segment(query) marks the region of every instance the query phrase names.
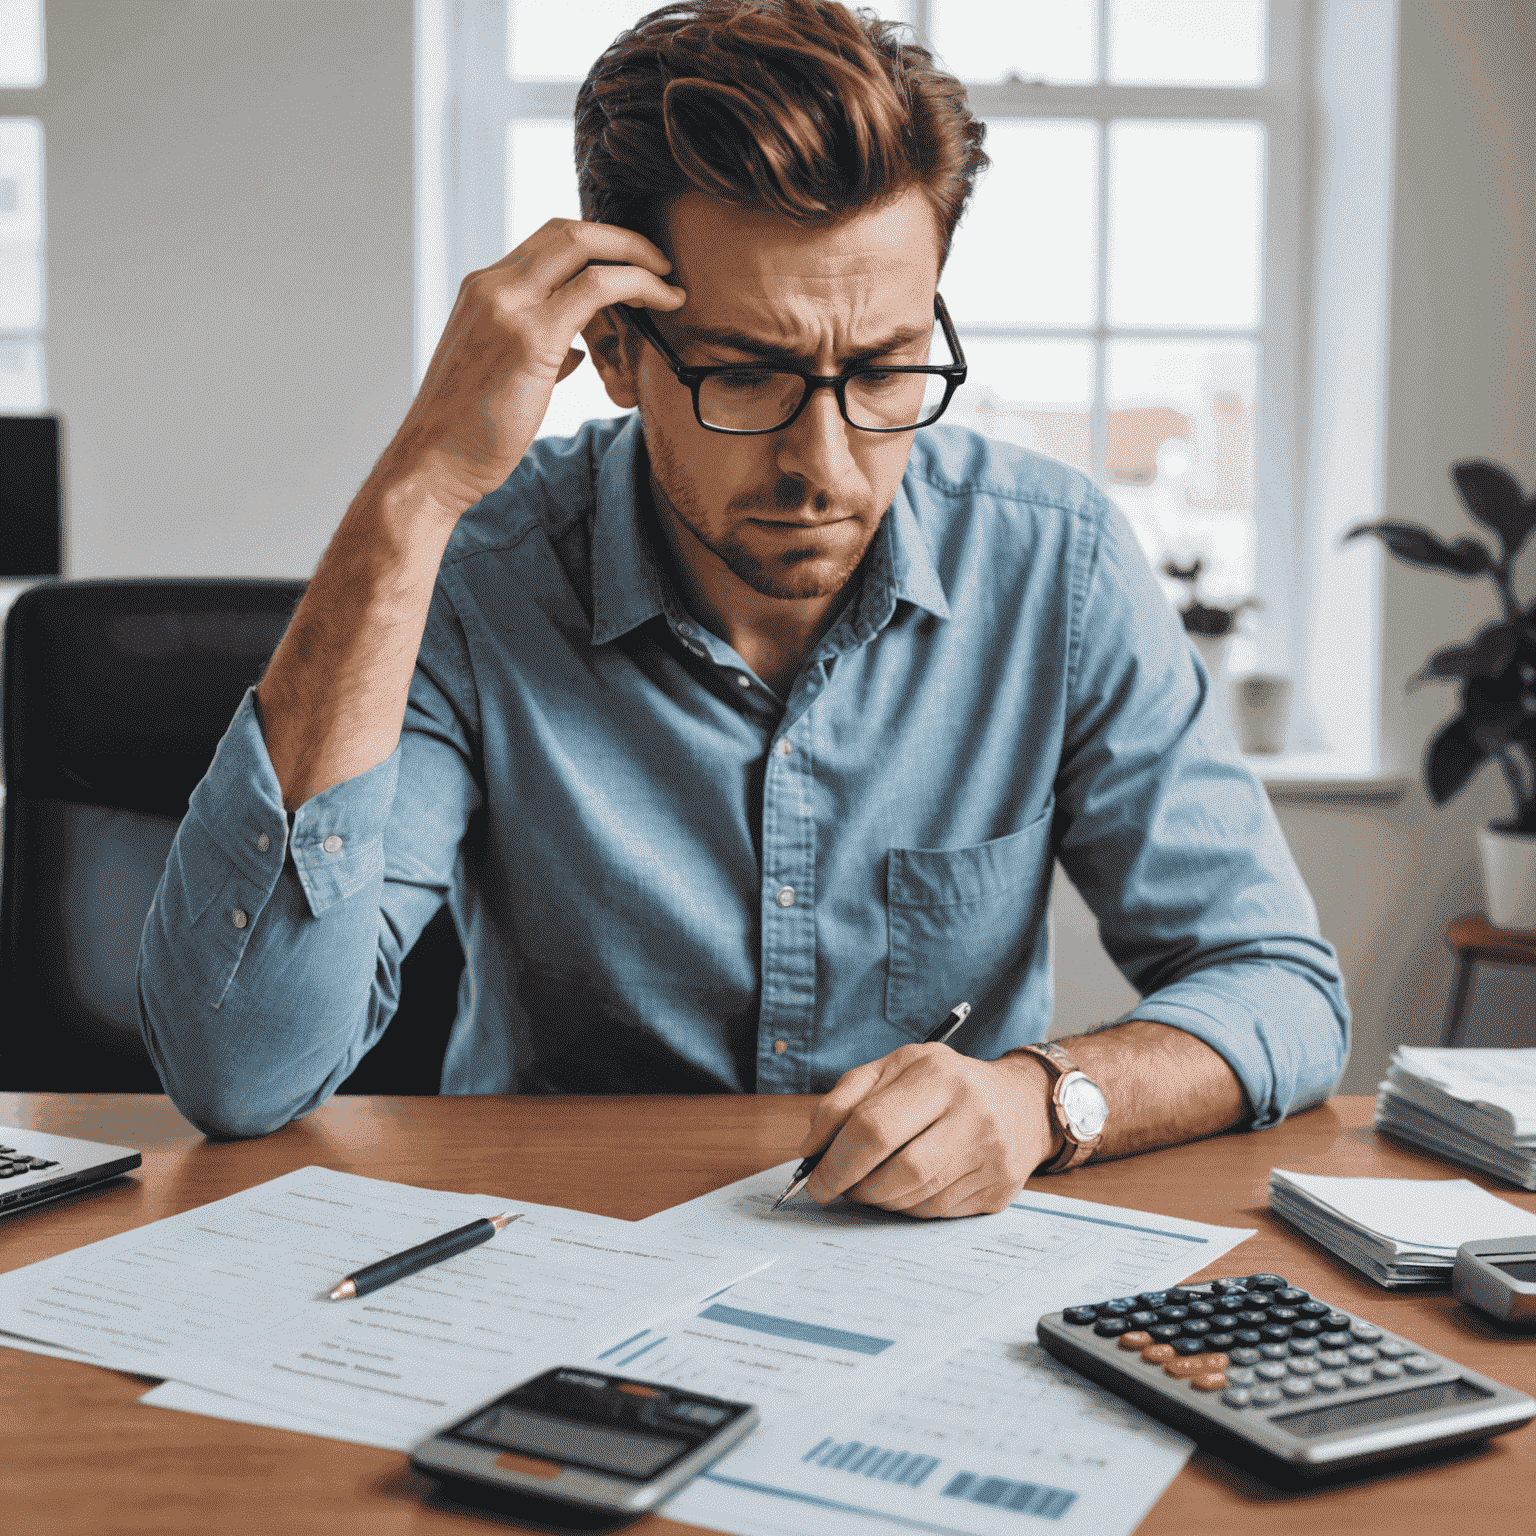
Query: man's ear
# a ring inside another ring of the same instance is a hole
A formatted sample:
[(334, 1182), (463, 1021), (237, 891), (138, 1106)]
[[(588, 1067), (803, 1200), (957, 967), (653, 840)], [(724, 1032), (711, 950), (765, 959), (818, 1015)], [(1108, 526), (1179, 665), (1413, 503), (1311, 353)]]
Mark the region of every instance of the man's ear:
[(610, 307), (599, 311), (581, 333), (612, 402), (624, 410), (638, 406), (637, 356), (627, 329)]

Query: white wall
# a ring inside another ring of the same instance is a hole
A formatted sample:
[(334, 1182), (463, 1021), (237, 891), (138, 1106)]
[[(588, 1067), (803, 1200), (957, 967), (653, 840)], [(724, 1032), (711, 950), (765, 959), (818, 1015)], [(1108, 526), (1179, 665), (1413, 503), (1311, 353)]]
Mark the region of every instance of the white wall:
[[(70, 430), (70, 574), (308, 574), (351, 495), (408, 405), (411, 374), (411, 0), (49, 0), (48, 168), (51, 396)], [(1536, 475), (1536, 26), (1528, 0), (1409, 0), (1402, 6), (1385, 487), (1388, 514), (1458, 536), (1467, 526), (1446, 474), (1452, 460), (1486, 454), (1510, 466), (1530, 486)], [(1506, 809), (1491, 770), (1445, 810), (1429, 808), (1418, 785), (1396, 806), (1280, 806), (1281, 821), (1344, 965), (1357, 1018), (1349, 1090), (1371, 1089), (1397, 1040), (1429, 1041), (1439, 1028), (1452, 965), (1440, 939), (1448, 918), (1480, 905), (1472, 829)], [(1403, 703), (1400, 684), (1428, 653), (1492, 615), (1491, 600), (1473, 585), (1388, 563), (1383, 578), (1384, 743), (1392, 759), (1410, 766), (1453, 702), (1449, 690), (1428, 689)], [(1090, 915), (1067, 887), (1057, 911), (1058, 1027), (1065, 1032), (1121, 1011), (1132, 995), (1099, 950)], [(8, 92), (4, 110), (29, 110)]]
[(66, 573), (77, 577), (155, 574), (308, 576), (346, 506), (410, 403), (412, 333), (412, 2), (404, 0), (46, 0), (48, 85), (41, 92), (6, 93), (6, 110), (36, 113), (46, 125), (49, 404), (66, 418), (68, 472)]

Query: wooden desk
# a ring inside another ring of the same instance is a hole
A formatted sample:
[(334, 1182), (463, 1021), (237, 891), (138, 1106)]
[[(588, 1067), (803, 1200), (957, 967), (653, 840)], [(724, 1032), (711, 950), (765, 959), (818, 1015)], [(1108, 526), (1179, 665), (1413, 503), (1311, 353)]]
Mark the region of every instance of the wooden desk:
[[(634, 1220), (793, 1156), (810, 1100), (787, 1098), (336, 1099), (306, 1120), (257, 1142), (208, 1144), (160, 1097), (0, 1094), (0, 1121), (141, 1147), (145, 1166), (118, 1186), (0, 1221), (1, 1272), (202, 1204), (309, 1163), (432, 1188), (479, 1190)], [(396, 1453), (137, 1406), (144, 1379), (0, 1348), (0, 1528), (30, 1536), (60, 1533), (368, 1533), (373, 1536), (495, 1529), (488, 1522), (424, 1504), (430, 1486)], [(1405, 1297), (1384, 1292), (1268, 1215), (1265, 1187), (1271, 1165), (1348, 1175), (1443, 1177), (1464, 1172), (1374, 1136), (1368, 1098), (1338, 1098), (1267, 1133), (1230, 1136), (1039, 1181), (1040, 1189), (1210, 1222), (1259, 1228), (1214, 1273), (1273, 1272), (1495, 1378), (1536, 1395), (1536, 1339), (1511, 1338), (1445, 1296)], [(1494, 1529), (1527, 1529), (1536, 1485), (1536, 1424), (1461, 1460), (1346, 1489), (1283, 1498), (1198, 1452), (1141, 1525), (1143, 1536), (1312, 1532), (1406, 1533), (1463, 1528), (1471, 1518)], [(637, 1536), (670, 1536), (686, 1528), (659, 1519), (636, 1527)], [(1536, 1213), (1536, 1197), (1466, 1174)]]

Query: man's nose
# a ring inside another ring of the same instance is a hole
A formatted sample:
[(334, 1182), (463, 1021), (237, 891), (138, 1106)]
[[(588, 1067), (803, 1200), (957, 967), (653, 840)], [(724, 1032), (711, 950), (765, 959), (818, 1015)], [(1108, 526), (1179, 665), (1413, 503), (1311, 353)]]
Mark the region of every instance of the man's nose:
[(814, 391), (798, 419), (777, 435), (776, 464), (781, 471), (803, 480), (816, 489), (835, 489), (855, 467), (849, 436), (855, 431), (843, 420), (833, 389), (822, 388)]

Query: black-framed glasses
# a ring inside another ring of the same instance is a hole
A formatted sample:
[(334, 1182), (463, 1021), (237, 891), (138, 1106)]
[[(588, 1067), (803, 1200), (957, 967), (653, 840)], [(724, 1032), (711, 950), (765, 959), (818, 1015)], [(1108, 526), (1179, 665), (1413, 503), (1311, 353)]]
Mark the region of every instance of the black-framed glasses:
[(828, 388), (834, 392), (843, 419), (857, 430), (881, 433), (907, 432), (938, 420), (967, 376), (967, 363), (943, 300), (935, 293), (934, 312), (954, 362), (936, 366), (854, 366), (833, 377), (784, 366), (736, 365), (693, 367), (684, 364), (662, 336), (647, 311), (624, 305), (617, 306), (635, 329), (660, 353), (680, 382), (691, 390), (696, 418), (706, 430), (733, 435), (765, 435), (787, 428), (798, 418), (817, 389)]

